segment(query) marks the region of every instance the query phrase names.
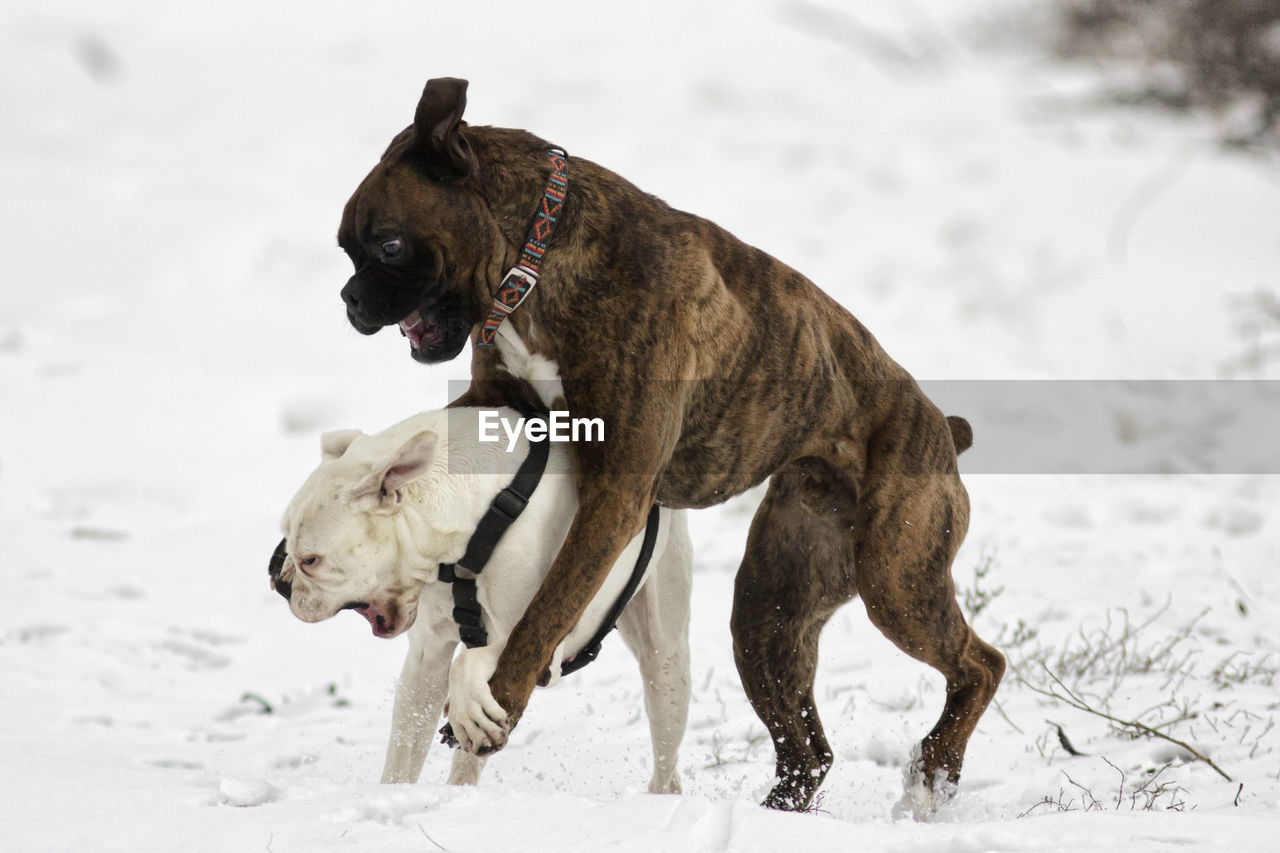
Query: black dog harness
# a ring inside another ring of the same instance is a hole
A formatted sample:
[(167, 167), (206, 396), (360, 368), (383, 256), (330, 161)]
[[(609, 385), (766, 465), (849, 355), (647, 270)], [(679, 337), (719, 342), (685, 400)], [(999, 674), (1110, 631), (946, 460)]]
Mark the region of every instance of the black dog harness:
[[(451, 584), (454, 604), (453, 616), (463, 643), (469, 648), (485, 646), (488, 638), (477, 596), (476, 582), (502, 537), (526, 507), (544, 472), (549, 452), (549, 440), (530, 442), (530, 453), (522, 463), (511, 483), (494, 498), (468, 542), (463, 556), (455, 563), (440, 563), (438, 570), (438, 580)], [(615, 627), (618, 619), (641, 583), (653, 553), (659, 528), (660, 510), (656, 503), (649, 513), (640, 553), (626, 585), (591, 639), (578, 654), (561, 665), (561, 676), (574, 672), (596, 659), (607, 636)], [(550, 679), (549, 670), (538, 681), (545, 685)], [(467, 575), (459, 575), (459, 568)]]

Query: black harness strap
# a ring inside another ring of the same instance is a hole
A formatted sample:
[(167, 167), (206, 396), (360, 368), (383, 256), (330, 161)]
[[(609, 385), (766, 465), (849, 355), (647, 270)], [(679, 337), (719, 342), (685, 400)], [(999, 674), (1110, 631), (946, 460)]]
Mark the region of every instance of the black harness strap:
[[(454, 603), (453, 617), (458, 626), (461, 639), (468, 648), (486, 645), (487, 638), (477, 597), (476, 578), (483, 570), (501, 538), (523, 511), (542, 477), (549, 454), (549, 441), (530, 442), (530, 452), (519, 468), (511, 483), (495, 496), (468, 542), (464, 555), (457, 563), (441, 563), (438, 570), (438, 579), (451, 584)], [(470, 576), (464, 577), (457, 574), (458, 567), (469, 572)]]
[[(487, 634), (477, 596), (476, 577), (483, 569), (501, 537), (524, 509), (543, 473), (549, 452), (549, 440), (531, 443), (530, 454), (522, 464), (511, 484), (496, 496), (469, 541), (463, 557), (455, 564), (440, 564), (438, 574), (440, 581), (451, 583), (454, 603), (453, 617), (458, 626), (460, 638), (469, 649), (487, 645)], [(582, 650), (569, 661), (561, 663), (561, 675), (567, 675), (587, 665), (599, 655), (603, 641), (612, 630), (642, 581), (655, 548), (660, 519), (660, 508), (655, 504), (650, 511), (640, 552), (628, 582), (592, 638)], [(459, 744), (450, 723), (446, 722), (440, 730), (442, 744), (456, 748)], [(549, 669), (539, 679), (540, 686), (550, 682)], [(472, 577), (459, 577), (457, 568), (467, 571)]]
[[(495, 497), (471, 537), (460, 561), (440, 563), (438, 576), (444, 583), (453, 584), (453, 620), (458, 626), (458, 635), (469, 649), (485, 645), (490, 640), (476, 594), (476, 579), (484, 568), (502, 536), (524, 511), (547, 465), (550, 442), (530, 442), (529, 453), (509, 485)], [(605, 638), (614, 629), (648, 569), (658, 542), (658, 526), (662, 513), (655, 502), (644, 527), (644, 542), (640, 542), (640, 553), (625, 586), (587, 644), (569, 660), (561, 662), (561, 676), (578, 671), (599, 656)], [(537, 683), (550, 684), (550, 671), (544, 671)], [(458, 568), (467, 571), (467, 576), (458, 575)]]
[[(462, 642), (469, 648), (485, 646), (488, 639), (477, 594), (477, 577), (482, 572), (501, 538), (523, 511), (541, 479), (549, 454), (549, 440), (530, 442), (530, 453), (522, 463), (511, 483), (495, 496), (469, 540), (462, 558), (455, 563), (441, 563), (438, 568), (438, 580), (451, 584), (454, 604), (453, 615)], [(650, 510), (639, 555), (627, 583), (589, 642), (572, 658), (561, 665), (561, 676), (575, 672), (596, 659), (607, 636), (611, 632), (642, 581), (655, 548), (660, 522), (660, 508), (656, 503)], [(550, 672), (545, 670), (538, 682), (544, 685), (550, 682)], [(466, 571), (466, 576), (458, 575), (459, 568)]]
[[(655, 503), (649, 513), (641, 549), (631, 575), (626, 585), (604, 619), (600, 627), (587, 644), (570, 660), (562, 661), (561, 670), (562, 677), (575, 672), (595, 660), (599, 654), (604, 640), (616, 626), (617, 621), (634, 595), (642, 580), (646, 571), (655, 547), (660, 521), (660, 507)], [(549, 672), (544, 672), (545, 683), (549, 683)]]

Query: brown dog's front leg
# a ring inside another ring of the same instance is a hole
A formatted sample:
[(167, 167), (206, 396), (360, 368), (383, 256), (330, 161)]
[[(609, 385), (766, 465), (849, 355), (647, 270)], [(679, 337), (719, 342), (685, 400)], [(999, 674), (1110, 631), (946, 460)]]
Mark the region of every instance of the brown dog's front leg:
[[(567, 407), (575, 416), (602, 419), (607, 433), (602, 440), (574, 443), (577, 466), (579, 506), (565, 540), (533, 600), (509, 636), (489, 685), (491, 694), (507, 714), (503, 735), (486, 752), (500, 750), (526, 707), (538, 679), (549, 665), (555, 649), (578, 621), (628, 543), (643, 529), (648, 512), (656, 499), (660, 478), (679, 437), (683, 416), (682, 383), (659, 382), (635, 377), (624, 383), (608, 363), (595, 363), (579, 358), (575, 376), (562, 375)], [(473, 404), (493, 393), (512, 393), (500, 384), (473, 380), (472, 387), (455, 404)], [(644, 417), (618, 415), (643, 411)]]
[[(579, 491), (580, 506), (564, 543), (534, 599), (510, 635), (489, 685), (493, 696), (507, 713), (506, 732), (510, 732), (523, 712), (540, 675), (548, 666), (556, 647), (577, 622), (629, 541), (643, 528), (655, 489), (653, 482), (623, 491), (616, 482), (602, 487), (584, 479)], [(494, 751), (506, 744), (494, 744)]]

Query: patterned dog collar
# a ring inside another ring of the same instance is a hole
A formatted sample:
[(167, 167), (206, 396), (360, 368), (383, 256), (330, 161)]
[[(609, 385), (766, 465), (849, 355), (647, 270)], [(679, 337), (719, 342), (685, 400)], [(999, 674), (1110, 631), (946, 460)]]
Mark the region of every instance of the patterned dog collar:
[(517, 265), (506, 274), (494, 299), (490, 314), (484, 322), (478, 337), (477, 346), (493, 346), (498, 329), (506, 318), (527, 298), (537, 284), (539, 277), (539, 267), (562, 210), (568, 182), (568, 154), (560, 149), (551, 149), (548, 153), (551, 171), (535, 217)]

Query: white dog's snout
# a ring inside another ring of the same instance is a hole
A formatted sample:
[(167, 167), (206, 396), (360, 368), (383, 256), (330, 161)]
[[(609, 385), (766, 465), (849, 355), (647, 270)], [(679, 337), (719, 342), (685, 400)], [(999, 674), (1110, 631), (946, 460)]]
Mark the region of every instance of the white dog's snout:
[(330, 615), (321, 610), (317, 601), (311, 595), (299, 594), (296, 584), (290, 602), (290, 607), (294, 615), (302, 621), (310, 623), (322, 621)]

